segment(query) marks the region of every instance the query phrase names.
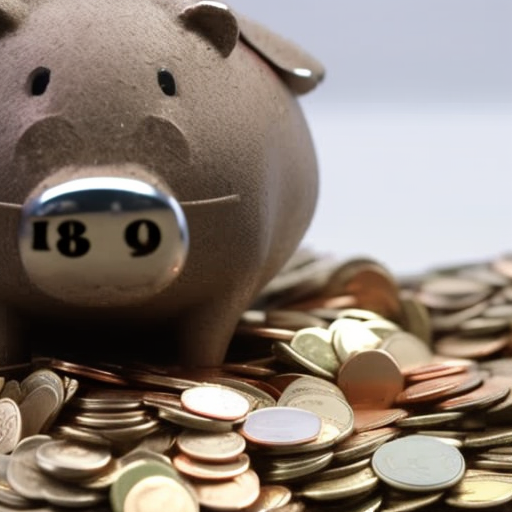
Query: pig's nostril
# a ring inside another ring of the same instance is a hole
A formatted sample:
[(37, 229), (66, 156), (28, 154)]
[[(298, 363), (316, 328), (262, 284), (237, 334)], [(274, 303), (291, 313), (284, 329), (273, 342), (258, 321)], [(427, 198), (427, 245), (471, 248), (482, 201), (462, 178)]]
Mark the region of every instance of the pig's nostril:
[(161, 89), (167, 96), (174, 96), (176, 93), (176, 84), (173, 75), (169, 71), (165, 69), (161, 69), (158, 73), (158, 82)]
[(43, 95), (46, 91), (49, 84), (50, 80), (51, 71), (47, 68), (43, 67), (39, 67), (32, 72), (29, 78), (29, 90), (31, 95), (35, 96), (39, 96)]

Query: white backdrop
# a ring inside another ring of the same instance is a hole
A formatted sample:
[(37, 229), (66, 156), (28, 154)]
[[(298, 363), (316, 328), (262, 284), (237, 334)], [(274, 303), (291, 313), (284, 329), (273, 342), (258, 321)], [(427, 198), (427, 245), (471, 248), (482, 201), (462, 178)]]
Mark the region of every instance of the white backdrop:
[(333, 254), (343, 259), (364, 255), (379, 260), (396, 273), (416, 273), (432, 266), (488, 259), (512, 250), (512, 1), (505, 0), (232, 0), (228, 4), (236, 10), (259, 21), (308, 50), (327, 67), (326, 81), (314, 91), (300, 100), (309, 121), (317, 149), (321, 173), (319, 204), (303, 243), (321, 252)]

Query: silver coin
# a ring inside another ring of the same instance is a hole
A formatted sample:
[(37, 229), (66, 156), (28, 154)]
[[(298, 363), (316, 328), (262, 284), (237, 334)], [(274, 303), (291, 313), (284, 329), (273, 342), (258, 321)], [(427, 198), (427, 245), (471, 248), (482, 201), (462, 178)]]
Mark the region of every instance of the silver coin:
[(25, 438), (44, 433), (62, 404), (57, 391), (51, 384), (43, 384), (29, 392), (22, 401), (19, 406), (22, 422), (22, 437)]
[(18, 405), (11, 398), (0, 398), (0, 454), (6, 454), (11, 453), (21, 439), (22, 425), (22, 419)]
[(73, 481), (92, 477), (105, 469), (110, 462), (112, 457), (110, 450), (104, 447), (90, 445), (86, 445), (64, 440), (55, 440), (42, 444), (36, 451), (36, 460), (38, 467), (47, 473), (63, 480), (69, 480)]
[(257, 410), (250, 413), (239, 432), (248, 440), (254, 443), (267, 446), (286, 445), (293, 445), (305, 443), (315, 440), (320, 432), (322, 424), (321, 418), (315, 413), (298, 408), (292, 407), (278, 407), (276, 406)]
[(36, 452), (39, 447), (52, 440), (50, 436), (42, 435), (35, 435), (22, 440), (13, 452), (7, 471), (7, 480), (11, 487), (22, 496), (28, 499), (43, 500), (57, 506), (81, 508), (79, 507), (93, 506), (105, 500), (105, 493), (81, 488), (77, 486), (70, 486), (46, 475), (39, 470), (36, 460)]
[(417, 435), (411, 435), (388, 442), (377, 449), (372, 458), (372, 467), (379, 478), (390, 486), (399, 489), (414, 492), (436, 491), (452, 487), (462, 479), (465, 469), (465, 461), (460, 451), (456, 448), (429, 436)]

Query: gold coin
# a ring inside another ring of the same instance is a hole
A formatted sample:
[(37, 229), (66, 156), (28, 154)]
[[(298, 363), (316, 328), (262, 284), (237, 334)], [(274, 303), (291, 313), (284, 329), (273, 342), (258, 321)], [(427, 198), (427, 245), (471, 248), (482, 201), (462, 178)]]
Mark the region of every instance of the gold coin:
[(330, 330), (321, 328), (305, 328), (297, 331), (290, 343), (290, 347), (306, 359), (330, 373), (335, 373), (339, 367), (340, 363), (333, 348), (332, 335), (333, 334)]
[(460, 483), (449, 492), (444, 501), (451, 506), (459, 508), (487, 508), (494, 507), (512, 501), (512, 479), (507, 476), (502, 477), (500, 474), (474, 474), (470, 477), (466, 476)]
[(350, 497), (370, 491), (378, 486), (379, 480), (371, 468), (367, 468), (350, 475), (330, 480), (322, 480), (303, 485), (298, 491), (297, 495), (316, 501), (331, 501)]
[(133, 485), (126, 495), (123, 506), (123, 512), (153, 512), (157, 510), (166, 510), (171, 502), (173, 512), (199, 512), (199, 504), (196, 497), (186, 486), (172, 478), (161, 475), (153, 475), (142, 479)]
[(317, 376), (325, 378), (329, 380), (335, 380), (335, 374), (319, 366), (300, 354), (290, 346), (290, 344), (283, 342), (277, 341), (272, 344), (272, 351), (279, 360), (286, 364), (290, 364), (301, 369), (303, 369)]
[(390, 495), (383, 505), (379, 512), (407, 512), (424, 508), (431, 504), (436, 503), (443, 497), (444, 493), (442, 492), (424, 494), (418, 495), (418, 493), (413, 494), (409, 493), (399, 493), (395, 492)]
[(269, 484), (261, 486), (259, 495), (255, 502), (244, 510), (244, 512), (267, 512), (287, 505), (292, 500), (292, 491), (284, 485)]
[(253, 469), (248, 469), (247, 471), (236, 477), (231, 480), (219, 482), (197, 481), (193, 481), (192, 485), (197, 495), (200, 505), (214, 510), (233, 511), (237, 511), (250, 506), (257, 500), (260, 490), (260, 482), (257, 474)]

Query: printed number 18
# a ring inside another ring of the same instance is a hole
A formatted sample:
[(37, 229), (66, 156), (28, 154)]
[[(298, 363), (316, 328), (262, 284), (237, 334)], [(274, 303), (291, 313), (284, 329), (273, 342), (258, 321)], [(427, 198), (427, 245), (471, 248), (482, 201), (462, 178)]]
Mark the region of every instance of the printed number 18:
[[(152, 253), (159, 247), (161, 240), (161, 231), (157, 224), (150, 220), (142, 219), (133, 222), (128, 225), (124, 232), (124, 240), (128, 247), (132, 249), (131, 257), (137, 257), (146, 256)], [(72, 258), (80, 257), (86, 255), (89, 251), (91, 247), (91, 242), (84, 235), (87, 229), (85, 224), (79, 221), (65, 221), (58, 225), (57, 231), (60, 236), (57, 242), (57, 250), (64, 256)], [(33, 223), (33, 232), (32, 249), (38, 251), (50, 251), (51, 249), (48, 244), (48, 221), (37, 221)], [(145, 240), (141, 238), (141, 230), (145, 227), (146, 233)]]

